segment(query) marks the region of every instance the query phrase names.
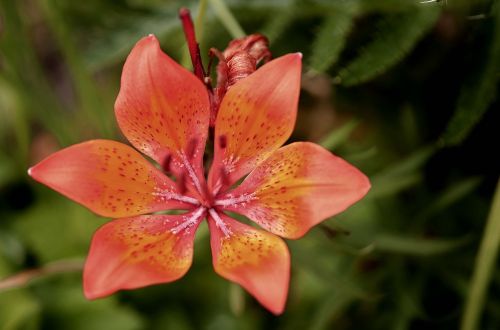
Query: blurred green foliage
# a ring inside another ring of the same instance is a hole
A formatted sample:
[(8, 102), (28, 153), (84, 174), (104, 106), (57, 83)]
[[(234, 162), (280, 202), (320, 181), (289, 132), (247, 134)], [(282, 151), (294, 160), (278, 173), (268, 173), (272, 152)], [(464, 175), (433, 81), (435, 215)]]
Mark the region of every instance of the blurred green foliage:
[[(368, 173), (374, 187), (365, 199), (347, 211), (317, 227), (301, 240), (288, 242), (292, 252), (292, 279), (287, 310), (280, 318), (270, 315), (242, 290), (213, 274), (206, 226), (197, 235), (194, 265), (186, 277), (178, 282), (120, 293), (98, 301), (86, 301), (82, 296), (80, 272), (71, 271), (39, 276), (25, 285), (0, 291), (0, 329), (400, 329), (458, 329), (496, 329), (500, 323), (500, 277), (497, 254), (500, 232), (486, 232), (483, 250), (476, 258), (487, 219), (491, 228), (498, 228), (500, 220), (498, 206), (488, 214), (499, 173), (498, 146), (499, 117), (496, 96), (500, 74), (500, 3), (488, 0), (445, 0), (441, 1), (361, 0), (221, 0), (205, 2), (206, 12), (198, 28), (203, 55), (212, 46), (223, 50), (240, 25), (246, 33), (262, 32), (269, 37), (274, 56), (299, 51), (304, 54), (303, 88), (297, 129), (292, 139), (316, 140)], [(87, 1), (52, 0), (0, 1), (0, 279), (31, 269), (42, 269), (47, 263), (84, 258), (94, 229), (106, 221), (27, 178), (26, 169), (40, 158), (64, 146), (91, 138), (122, 138), (113, 119), (113, 103), (118, 91), (121, 67), (129, 50), (140, 37), (153, 32), (161, 39), (164, 51), (180, 61), (186, 51), (177, 12), (180, 6), (188, 6), (196, 17), (198, 1), (147, 0)], [(467, 300), (468, 321), (462, 321)], [(224, 2), (232, 12), (224, 12)]]

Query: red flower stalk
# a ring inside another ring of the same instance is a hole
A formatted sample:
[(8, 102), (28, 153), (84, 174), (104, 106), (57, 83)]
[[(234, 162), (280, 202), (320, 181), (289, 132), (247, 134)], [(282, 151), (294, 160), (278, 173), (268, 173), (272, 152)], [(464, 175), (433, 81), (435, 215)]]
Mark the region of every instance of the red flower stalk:
[[(128, 57), (124, 66), (119, 94), (115, 104), (116, 118), (123, 133), (135, 148), (161, 165), (177, 178), (175, 182), (144, 158), (134, 149), (124, 144), (108, 140), (94, 140), (71, 146), (50, 156), (29, 170), (29, 174), (35, 179), (102, 216), (116, 218), (97, 230), (92, 241), (83, 276), (85, 296), (90, 299), (106, 296), (122, 289), (130, 289), (177, 280), (187, 272), (192, 261), (195, 230), (204, 218), (209, 224), (214, 269), (219, 275), (241, 285), (272, 313), (279, 314), (284, 310), (289, 285), (290, 257), (287, 246), (281, 238), (298, 239), (323, 220), (341, 212), (364, 196), (370, 187), (367, 177), (354, 167), (316, 144), (300, 142), (281, 147), (291, 134), (296, 120), (301, 74), (301, 53), (289, 54), (268, 62), (254, 72), (232, 84), (221, 100), (214, 131), (214, 159), (206, 181), (204, 176), (203, 157), (209, 129), (210, 108), (209, 91), (199, 79), (162, 52), (156, 38), (151, 35), (139, 41)], [(264, 229), (257, 229), (234, 220), (225, 211), (245, 215)], [(183, 208), (187, 212), (180, 215), (161, 215), (154, 212)], [(231, 186), (246, 175), (243, 183), (231, 190)], [(256, 58), (268, 57), (266, 51)]]

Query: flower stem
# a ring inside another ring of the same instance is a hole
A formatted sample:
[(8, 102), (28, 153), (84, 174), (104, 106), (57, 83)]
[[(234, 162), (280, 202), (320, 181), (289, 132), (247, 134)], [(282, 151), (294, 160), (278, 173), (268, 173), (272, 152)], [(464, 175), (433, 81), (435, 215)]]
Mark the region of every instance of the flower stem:
[(41, 277), (56, 274), (72, 272), (77, 272), (82, 271), (84, 262), (83, 259), (65, 259), (61, 260), (55, 261), (39, 268), (28, 270), (18, 273), (6, 278), (0, 280), (0, 292), (3, 291), (23, 287), (33, 280)]
[(201, 59), (200, 51), (199, 46), (196, 40), (195, 30), (193, 22), (191, 17), (190, 12), (187, 8), (181, 8), (179, 11), (179, 17), (182, 23), (184, 32), (188, 45), (190, 55), (195, 75), (205, 84), (205, 73)]

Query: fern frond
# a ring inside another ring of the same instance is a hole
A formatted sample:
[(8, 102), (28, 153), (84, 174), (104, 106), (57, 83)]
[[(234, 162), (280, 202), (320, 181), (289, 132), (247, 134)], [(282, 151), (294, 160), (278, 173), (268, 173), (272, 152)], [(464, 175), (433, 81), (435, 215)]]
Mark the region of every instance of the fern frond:
[(496, 89), (497, 83), (500, 77), (500, 5), (496, 5), (492, 20), (491, 38), (486, 55), (477, 60), (481, 64), (479, 70), (475, 67), (476, 74), (463, 85), (458, 101), (456, 110), (448, 124), (442, 139), (445, 145), (456, 145), (462, 142), (480, 120), (496, 96)]
[(342, 50), (344, 49), (346, 38), (352, 27), (354, 19), (358, 10), (357, 7), (347, 6), (343, 8), (341, 7), (328, 15), (321, 26), (312, 46), (312, 52), (309, 65), (310, 65), (311, 69), (317, 72), (323, 72), (329, 69), (337, 60)]
[(349, 86), (359, 84), (367, 81), (385, 72), (398, 63), (415, 47), (418, 42), (434, 25), (439, 15), (440, 11), (438, 6), (422, 8), (383, 18), (378, 25), (376, 34), (372, 41), (361, 51), (361, 54), (349, 63), (340, 71), (336, 79), (344, 85)]
[(117, 28), (94, 42), (88, 47), (89, 51), (84, 56), (88, 68), (94, 71), (101, 69), (109, 64), (113, 64), (123, 59), (137, 41), (142, 37), (152, 33), (161, 38), (179, 28), (178, 16), (178, 8), (168, 3), (165, 6), (158, 8), (156, 12), (147, 13), (133, 17), (124, 17)]
[(297, 6), (292, 2), (289, 9), (285, 10), (279, 10), (274, 16), (273, 14), (271, 18), (266, 25), (262, 28), (261, 33), (267, 37), (272, 45), (279, 37), (280, 37), (290, 24), (292, 24), (296, 17), (297, 11)]

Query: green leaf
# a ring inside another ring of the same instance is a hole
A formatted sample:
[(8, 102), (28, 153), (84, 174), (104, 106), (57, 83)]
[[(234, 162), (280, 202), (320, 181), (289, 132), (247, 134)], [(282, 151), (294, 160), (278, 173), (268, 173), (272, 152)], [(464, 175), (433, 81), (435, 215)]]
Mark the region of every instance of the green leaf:
[[(12, 290), (0, 293), (0, 329), (4, 330), (29, 329), (38, 329), (38, 323), (41, 310), (40, 306), (33, 296), (26, 290), (23, 289), (19, 290)], [(0, 280), (11, 274), (12, 270), (0, 248)], [(1, 239), (6, 238), (3, 235)]]
[(354, 302), (360, 298), (349, 291), (339, 289), (341, 288), (336, 288), (336, 290), (332, 293), (324, 300), (321, 305), (311, 317), (311, 323), (309, 329), (319, 330), (324, 329), (329, 329), (328, 325), (330, 324), (337, 318)]
[(475, 126), (481, 119), (496, 96), (497, 83), (500, 76), (500, 11), (496, 5), (497, 9), (490, 23), (492, 32), (489, 42), (484, 42), (488, 48), (485, 54), (480, 51), (476, 60), (477, 66), (472, 66), (472, 78), (465, 82), (462, 88), (455, 112), (450, 120), (442, 137), (444, 144), (449, 145), (456, 145), (465, 140)]
[(388, 167), (382, 172), (376, 175), (374, 179), (381, 180), (387, 178), (391, 178), (398, 177), (414, 173), (420, 169), (435, 152), (437, 149), (435, 146), (431, 145), (422, 148), (416, 151), (410, 155), (403, 159)]
[(401, 191), (417, 184), (422, 180), (421, 168), (435, 152), (438, 147), (431, 145), (420, 149), (409, 156), (384, 170), (371, 178), (372, 188), (367, 197), (372, 198), (385, 196), (397, 193)]
[(41, 309), (36, 300), (24, 290), (15, 290), (13, 291), (5, 292), (0, 295), (0, 328), (4, 330), (29, 329), (38, 329), (38, 322)]
[(112, 107), (112, 102), (105, 103), (97, 86), (89, 71), (85, 67), (82, 53), (75, 42), (71, 29), (71, 25), (65, 17), (59, 3), (53, 0), (38, 0), (39, 3), (48, 24), (54, 34), (56, 41), (64, 56), (64, 60), (70, 73), (73, 85), (76, 93), (77, 103), (82, 111), (82, 118), (86, 121), (90, 121), (93, 127), (98, 128), (99, 135), (105, 137), (111, 137), (113, 132), (110, 126), (112, 119), (112, 112), (104, 110)]
[(345, 66), (339, 73), (335, 80), (347, 86), (351, 86), (365, 82), (383, 73), (398, 63), (415, 47), (418, 42), (434, 25), (439, 16), (440, 11), (438, 6), (416, 8), (411, 11), (390, 15), (381, 19), (377, 27), (375, 35), (372, 41), (361, 51), (360, 55)]
[(421, 1), (423, 0), (412, 0), (408, 1), (394, 0), (379, 0), (375, 1), (371, 0), (360, 0), (360, 2), (363, 12), (380, 12), (384, 13), (395, 12), (399, 12), (403, 10), (414, 9), (418, 10), (419, 8), (432, 6), (434, 7), (439, 5), (436, 1), (436, 3), (422, 4)]
[(245, 306), (245, 295), (244, 291), (241, 286), (238, 285), (234, 283), (230, 283), (229, 294), (229, 305), (232, 312), (235, 316), (240, 316), (244, 312)]
[(385, 234), (379, 234), (374, 241), (374, 248), (379, 251), (425, 257), (430, 256), (447, 253), (461, 247), (465, 244), (470, 241), (470, 237), (455, 239), (428, 239), (412, 237), (407, 237)]
[(354, 129), (358, 126), (360, 122), (354, 119), (345, 124), (338, 129), (333, 130), (331, 133), (320, 142), (320, 145), (327, 149), (332, 150), (339, 146), (347, 140)]
[(441, 211), (445, 210), (451, 205), (456, 203), (466, 196), (470, 194), (478, 187), (482, 180), (482, 178), (476, 177), (472, 177), (460, 181), (450, 186), (436, 197), (431, 204), (430, 204), (424, 209), (420, 215), (420, 218), (425, 218), (433, 215)]
[(49, 79), (45, 74), (43, 66), (36, 54), (35, 47), (30, 41), (31, 37), (28, 29), (27, 16), (22, 12), (23, 8), (20, 2), (10, 1), (0, 1), (0, 8), (2, 12), (2, 38), (0, 38), (0, 51), (2, 59), (1, 81), (11, 89), (12, 96), (18, 101), (14, 111), (22, 111), (25, 116), (34, 118), (43, 124), (45, 128), (55, 135), (59, 141), (65, 144), (73, 140), (74, 134), (65, 121), (68, 117), (63, 112), (60, 105), (50, 85)]
[(36, 291), (45, 308), (44, 312), (45, 316), (50, 318), (53, 325), (51, 328), (79, 330), (93, 329), (94, 330), (129, 330), (144, 329), (144, 322), (140, 317), (136, 311), (131, 308), (119, 304), (115, 296), (110, 297), (93, 301), (86, 300), (82, 292), (80, 276), (68, 275), (66, 276), (47, 280), (43, 283), (38, 284)]
[[(157, 8), (154, 12), (150, 12), (138, 14), (132, 17), (128, 16), (121, 18), (121, 22), (117, 23), (114, 29), (96, 39), (89, 46), (83, 57), (86, 61), (85, 64), (90, 70), (97, 71), (105, 67), (123, 60), (130, 51), (135, 43), (141, 38), (151, 33), (154, 34), (161, 39), (170, 33), (176, 30), (180, 30), (181, 25), (178, 19), (178, 5), (168, 2), (164, 5)], [(179, 43), (171, 46), (181, 46), (180, 40)], [(170, 40), (171, 44), (174, 41)]]
[[(21, 213), (15, 222), (14, 226), (20, 237), (39, 259), (43, 263), (48, 262), (62, 258), (69, 258), (86, 254), (91, 240), (92, 234), (98, 226), (104, 222), (103, 219), (96, 216), (81, 206), (55, 193), (50, 192), (45, 188), (42, 189), (48, 195), (44, 198), (40, 198), (39, 203), (30, 208), (27, 212)], [(57, 239), (55, 239), (55, 228), (64, 228), (64, 235), (57, 235)]]
[(271, 16), (267, 24), (261, 29), (261, 33), (268, 38), (271, 45), (281, 36), (288, 26), (292, 24), (296, 18), (298, 14), (297, 6), (292, 3), (289, 9), (285, 10), (279, 10), (278, 12)]
[(329, 69), (337, 60), (341, 52), (344, 48), (347, 36), (352, 28), (355, 16), (358, 13), (357, 6), (345, 6), (345, 8), (339, 7), (339, 9), (332, 12), (326, 17), (322, 24), (312, 45), (312, 50), (309, 64), (312, 70), (319, 72), (323, 72)]
[(228, 31), (233, 38), (240, 38), (246, 35), (242, 28), (223, 0), (208, 0), (218, 18)]
[(372, 188), (367, 197), (370, 198), (378, 198), (393, 195), (410, 188), (413, 187), (422, 182), (423, 176), (419, 173), (414, 173), (416, 174), (411, 174), (397, 178), (395, 178), (384, 180), (379, 180), (376, 178), (372, 180)]

